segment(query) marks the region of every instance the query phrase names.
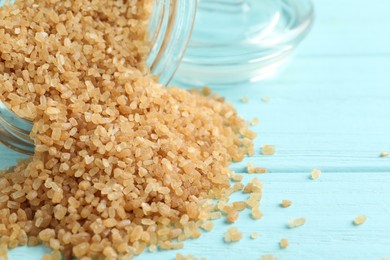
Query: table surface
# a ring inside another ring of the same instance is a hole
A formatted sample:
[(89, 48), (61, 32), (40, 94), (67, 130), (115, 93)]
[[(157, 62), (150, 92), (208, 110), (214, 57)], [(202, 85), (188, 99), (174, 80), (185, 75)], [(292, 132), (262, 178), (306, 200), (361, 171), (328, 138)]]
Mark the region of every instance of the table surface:
[[(229, 226), (221, 220), (217, 221), (213, 231), (202, 235), (199, 239), (185, 242), (183, 250), (143, 254), (136, 259), (173, 259), (177, 253), (193, 255), (210, 259), (258, 259), (262, 255), (272, 253), (280, 259), (379, 259), (390, 256), (390, 157), (380, 159), (379, 152), (390, 151), (390, 51), (389, 16), (390, 4), (387, 0), (365, 1), (346, 0), (340, 1), (314, 0), (316, 8), (316, 23), (310, 34), (297, 50), (290, 64), (274, 79), (250, 85), (220, 91), (221, 95), (234, 104), (242, 116), (249, 120), (255, 116), (260, 119), (260, 124), (253, 129), (258, 133), (256, 147), (266, 144), (276, 145), (277, 153), (273, 156), (258, 155), (231, 167), (238, 172), (244, 172), (244, 165), (249, 161), (269, 169), (269, 173), (258, 176), (264, 184), (264, 195), (260, 206), (265, 216), (259, 221), (250, 220), (249, 212), (242, 213), (236, 225), (243, 233), (243, 239), (237, 243), (223, 244), (223, 236)], [(46, 250), (42, 247), (32, 248), (23, 247), (10, 251), (10, 259), (39, 259)], [(20, 157), (2, 147), (0, 153), (0, 167), (10, 164)], [(305, 217), (307, 222), (304, 226), (294, 229), (287, 229), (288, 219)], [(358, 226), (352, 225), (353, 218), (364, 213), (368, 218), (365, 224)], [(314, 181), (309, 179), (312, 168), (322, 169), (323, 173), (320, 179)], [(293, 206), (283, 209), (278, 204), (284, 199), (293, 200)], [(287, 249), (281, 250), (278, 243), (284, 237), (291, 243)], [(254, 230), (260, 234), (258, 239), (252, 241), (249, 237)], [(241, 96), (249, 96), (249, 102), (244, 104), (239, 101)], [(262, 96), (269, 96), (271, 100), (267, 103), (261, 101)], [(245, 175), (244, 181), (248, 181), (251, 176)]]

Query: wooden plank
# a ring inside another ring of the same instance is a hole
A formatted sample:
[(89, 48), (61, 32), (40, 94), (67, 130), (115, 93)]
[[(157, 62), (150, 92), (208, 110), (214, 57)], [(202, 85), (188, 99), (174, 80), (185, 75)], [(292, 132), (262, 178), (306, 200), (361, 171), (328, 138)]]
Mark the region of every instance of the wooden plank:
[[(221, 94), (234, 104), (245, 118), (259, 117), (261, 124), (253, 129), (260, 135), (256, 140), (257, 149), (264, 143), (275, 144), (278, 150), (276, 156), (266, 157), (258, 155), (248, 160), (269, 168), (272, 173), (259, 176), (265, 185), (262, 206), (264, 218), (258, 221), (251, 220), (248, 211), (241, 215), (237, 225), (244, 234), (244, 239), (236, 244), (224, 245), (222, 238), (228, 226), (222, 220), (218, 221), (214, 231), (203, 235), (200, 239), (186, 242), (184, 249), (179, 251), (210, 259), (258, 259), (261, 254), (272, 253), (283, 259), (380, 259), (385, 256), (390, 257), (390, 177), (390, 158), (378, 158), (379, 151), (390, 150), (390, 123), (388, 114), (390, 110), (389, 70), (390, 66), (390, 38), (387, 33), (390, 20), (388, 2), (383, 0), (369, 2), (349, 0), (341, 1), (326, 1), (314, 0), (317, 14), (316, 23), (311, 33), (298, 49), (293, 60), (277, 78), (250, 86), (241, 85), (231, 89), (220, 90)], [(32, 248), (23, 247), (11, 250), (10, 259), (39, 259), (45, 251), (42, 247)], [(0, 147), (0, 167), (14, 164), (19, 155)], [(172, 259), (178, 251), (168, 251), (155, 254), (146, 253), (136, 259)], [(308, 224), (296, 229), (286, 229), (287, 219), (305, 216)], [(311, 168), (320, 168), (325, 172), (319, 180), (313, 181), (308, 179)], [(357, 227), (352, 225), (353, 218), (360, 214), (367, 214), (367, 223)], [(293, 207), (282, 210), (277, 204), (283, 199), (292, 199)], [(290, 242), (290, 248), (279, 250), (278, 241), (286, 237)], [(260, 231), (260, 239), (252, 240), (248, 238), (252, 231)], [(239, 103), (240, 96), (248, 96), (250, 100), (248, 104)], [(242, 173), (245, 163), (231, 166)], [(269, 104), (261, 101), (261, 96), (271, 96)], [(236, 195), (237, 200), (244, 198)]]
[(388, 14), (389, 10), (389, 2), (383, 0), (366, 2), (367, 1), (360, 1), (350, 0), (336, 1), (312, 0), (315, 7), (315, 21), (313, 29), (307, 39), (302, 43), (300, 55), (305, 56), (312, 56), (314, 55), (323, 57), (331, 55), (350, 56), (361, 56), (390, 54), (390, 37), (388, 37), (390, 18)]
[[(273, 157), (259, 157), (255, 159), (258, 163), (270, 168), (270, 170), (283, 172), (308, 170), (317, 167), (330, 171), (390, 171), (390, 158), (379, 158), (379, 152), (390, 150), (390, 122), (389, 117), (390, 105), (389, 74), (384, 68), (390, 68), (390, 58), (384, 57), (352, 57), (309, 58), (297, 57), (280, 77), (270, 81), (257, 84), (221, 90), (221, 94), (236, 106), (240, 114), (249, 120), (256, 116), (261, 120), (259, 126), (253, 128), (259, 135), (255, 142), (258, 149), (264, 143), (277, 145), (278, 153)], [(249, 96), (249, 102), (244, 104), (239, 101), (242, 96)], [(261, 100), (263, 96), (269, 96), (270, 100), (267, 104)]]
[[(184, 249), (177, 251), (167, 251), (156, 253), (146, 253), (136, 258), (141, 260), (164, 259), (173, 259), (177, 252), (184, 254), (190, 253), (199, 257), (207, 257), (207, 259), (244, 259), (258, 259), (263, 254), (272, 253), (282, 259), (332, 259), (355, 260), (380, 259), (385, 256), (390, 257), (390, 188), (390, 179), (388, 173), (363, 173), (344, 173), (340, 174), (324, 173), (317, 181), (309, 180), (309, 173), (297, 173), (293, 174), (285, 173), (258, 175), (264, 184), (264, 193), (261, 205), (264, 216), (262, 220), (254, 221), (249, 216), (249, 210), (244, 211), (239, 217), (239, 221), (235, 224), (243, 233), (242, 241), (232, 244), (224, 244), (223, 239), (224, 234), (229, 226), (222, 219), (216, 222), (216, 227), (212, 232), (203, 234), (199, 239), (185, 242)], [(26, 250), (26, 248), (18, 248), (11, 251), (10, 259), (23, 259), (29, 255), (31, 260), (38, 259), (44, 253), (43, 249)], [(305, 217), (308, 221), (304, 226), (293, 229), (286, 228), (289, 218)], [(354, 217), (364, 213), (368, 218), (366, 223), (360, 226), (354, 226), (352, 222)], [(278, 243), (282, 237), (289, 240), (290, 246), (283, 250), (279, 249)], [(293, 204), (290, 208), (280, 208), (279, 203), (284, 199), (292, 200)], [(248, 238), (253, 231), (257, 231), (261, 235), (255, 241)], [(239, 194), (233, 196), (232, 200), (244, 200), (246, 196)], [(248, 181), (254, 175), (246, 175), (244, 181)]]

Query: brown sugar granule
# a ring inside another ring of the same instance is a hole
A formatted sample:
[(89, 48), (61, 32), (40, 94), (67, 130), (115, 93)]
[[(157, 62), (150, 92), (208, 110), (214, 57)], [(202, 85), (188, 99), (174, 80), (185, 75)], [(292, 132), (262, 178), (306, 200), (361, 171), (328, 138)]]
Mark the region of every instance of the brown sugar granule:
[(233, 223), (237, 221), (239, 216), (239, 212), (235, 210), (230, 210), (232, 211), (228, 212), (226, 220), (228, 221), (226, 222)]
[(203, 257), (201, 258), (200, 259), (190, 254), (184, 255), (183, 255), (179, 253), (177, 255), (176, 253), (175, 260), (207, 260), (207, 259)]
[(208, 87), (202, 87), (202, 94), (206, 96), (212, 95), (210, 94), (212, 93), (210, 88)]
[(281, 207), (286, 208), (291, 206), (292, 205), (292, 201), (288, 200), (282, 200), (281, 205), (280, 203)]
[(306, 219), (302, 217), (303, 218), (291, 219), (289, 221), (288, 227), (290, 228), (294, 228), (299, 227), (305, 224), (306, 223)]
[[(247, 207), (252, 208), (259, 207), (260, 203), (259, 203), (261, 196), (261, 194), (259, 193), (252, 193), (246, 203), (247, 203)], [(253, 196), (257, 196), (258, 194), (260, 198), (255, 197)]]
[(388, 157), (389, 156), (389, 152), (381, 152), (380, 155), (380, 157)]
[(263, 217), (263, 213), (256, 207), (254, 207), (253, 209), (252, 207), (251, 216), (252, 218), (256, 220), (257, 220)]
[(265, 254), (267, 255), (262, 255), (260, 258), (260, 260), (279, 260), (279, 258), (271, 254)]
[(254, 117), (251, 122), (252, 127), (253, 126), (257, 126), (259, 123), (259, 119), (256, 117)]
[(274, 155), (276, 152), (276, 147), (273, 145), (263, 145), (261, 150), (261, 154), (264, 155)]
[(8, 249), (6, 244), (2, 243), (0, 243), (0, 259), (8, 259)]
[(240, 191), (244, 189), (244, 184), (240, 182), (238, 182), (234, 184), (233, 187), (233, 191)]
[(258, 238), (258, 233), (256, 232), (252, 232), (250, 236), (251, 239), (253, 240), (257, 238)]
[(229, 243), (234, 242), (236, 242), (242, 239), (242, 235), (241, 231), (239, 231), (237, 227), (232, 227), (228, 229), (224, 237), (225, 242)]
[(210, 232), (214, 227), (214, 223), (210, 221), (206, 221), (208, 222), (203, 223), (200, 227), (204, 230), (208, 232)]
[(364, 215), (360, 215), (356, 217), (355, 217), (353, 221), (353, 224), (356, 225), (360, 225), (364, 224), (367, 220), (367, 217)]
[(321, 171), (317, 169), (313, 169), (311, 172), (311, 178), (312, 180), (316, 180), (316, 179), (320, 178), (320, 177), (322, 173)]
[(289, 243), (287, 239), (281, 239), (280, 243), (279, 244), (281, 249), (284, 249), (288, 247)]
[(222, 217), (222, 213), (220, 212), (211, 212), (209, 216), (211, 220), (221, 219), (220, 218)]
[(247, 205), (245, 201), (235, 201), (237, 202), (233, 202), (232, 205), (233, 209), (238, 211), (242, 211), (242, 210), (246, 209), (246, 205)]
[(149, 252), (156, 252), (157, 250), (157, 246), (154, 244), (153, 244), (149, 246)]
[(253, 163), (251, 162), (250, 161), (247, 165), (247, 172), (251, 174), (256, 174), (260, 173), (262, 174), (267, 173), (267, 169), (263, 167), (255, 167)]
[[(214, 201), (225, 199), (233, 192), (243, 188), (243, 184), (231, 188), (229, 179), (232, 174), (228, 167), (234, 161), (241, 161), (246, 155), (254, 153), (252, 140), (256, 135), (238, 115), (233, 107), (215, 94), (207, 96), (199, 92), (190, 92), (176, 88), (166, 88), (157, 83), (145, 64), (146, 57), (150, 50), (147, 31), (151, 1), (80, 0), (75, 4), (69, 0), (20, 0), (14, 5), (0, 8), (0, 86), (0, 100), (17, 115), (33, 121), (31, 136), (36, 148), (34, 156), (11, 169), (0, 173), (0, 222), (3, 247), (12, 248), (19, 245), (34, 245), (41, 243), (56, 251), (51, 256), (54, 260), (60, 252), (68, 258), (73, 256), (82, 259), (104, 258), (111, 259), (119, 258), (130, 259), (148, 249), (177, 249), (183, 246), (182, 241), (201, 236), (200, 228), (211, 229), (207, 221), (223, 217)], [(258, 204), (261, 188), (260, 182), (253, 182), (246, 190), (257, 194), (251, 198), (251, 205)], [(231, 241), (238, 239), (240, 232), (232, 230), (230, 236)]]
[(255, 138), (256, 137), (256, 133), (252, 131), (247, 128), (241, 128), (240, 131), (241, 135), (250, 139), (243, 139), (243, 143), (249, 142), (248, 143), (247, 147), (248, 146), (251, 144), (252, 144), (250, 140)]
[(239, 174), (234, 174), (236, 173), (232, 174), (231, 179), (231, 180), (235, 182), (239, 182), (242, 181), (243, 177), (243, 175)]
[[(261, 183), (259, 179), (255, 178), (252, 178), (249, 183), (245, 186), (244, 191), (244, 193), (254, 193), (259, 195), (259, 200), (261, 197), (261, 193), (263, 188), (263, 184)], [(256, 196), (253, 194), (249, 195), (252, 196)], [(251, 197), (250, 198), (251, 200)]]

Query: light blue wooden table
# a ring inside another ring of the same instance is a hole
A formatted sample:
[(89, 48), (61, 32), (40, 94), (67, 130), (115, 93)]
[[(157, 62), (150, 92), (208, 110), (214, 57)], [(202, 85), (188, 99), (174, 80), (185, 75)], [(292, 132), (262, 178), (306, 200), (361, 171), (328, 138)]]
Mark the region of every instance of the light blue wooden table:
[[(245, 163), (249, 160), (269, 168), (270, 173), (259, 176), (265, 186), (261, 207), (265, 217), (258, 221), (251, 220), (248, 212), (242, 214), (236, 224), (243, 233), (242, 241), (232, 244), (223, 244), (223, 236), (229, 226), (222, 221), (217, 221), (215, 229), (210, 233), (204, 233), (200, 239), (186, 242), (183, 250), (144, 254), (136, 259), (173, 259), (178, 252), (213, 259), (258, 259), (262, 255), (271, 253), (283, 259), (347, 259), (378, 260), (386, 256), (390, 259), (390, 158), (379, 158), (380, 151), (390, 151), (390, 4), (387, 0), (363, 1), (350, 0), (336, 1), (314, 0), (317, 16), (315, 25), (310, 35), (298, 49), (292, 62), (277, 78), (250, 86), (240, 86), (219, 92), (236, 106), (240, 113), (249, 120), (257, 115), (261, 124), (253, 129), (259, 134), (255, 145), (274, 144), (277, 148), (277, 155), (269, 157), (258, 156), (231, 167), (238, 172), (243, 172)], [(10, 253), (10, 259), (39, 259), (45, 250), (41, 248), (17, 248)], [(287, 229), (288, 218), (306, 217), (308, 224), (296, 229)], [(2, 147), (0, 166), (14, 162), (17, 155)], [(352, 226), (352, 220), (359, 214), (365, 214), (369, 220), (362, 226)], [(312, 168), (320, 168), (324, 172), (320, 179), (313, 181), (308, 178)], [(284, 199), (289, 199), (294, 202), (290, 208), (282, 209), (277, 205)], [(278, 244), (281, 238), (287, 238), (291, 245), (282, 251)], [(260, 237), (255, 240), (249, 240), (252, 231), (259, 231)], [(243, 96), (250, 96), (248, 104), (243, 104), (238, 100)], [(264, 96), (270, 96), (270, 103), (265, 103), (260, 100)], [(245, 175), (245, 182), (253, 176)]]

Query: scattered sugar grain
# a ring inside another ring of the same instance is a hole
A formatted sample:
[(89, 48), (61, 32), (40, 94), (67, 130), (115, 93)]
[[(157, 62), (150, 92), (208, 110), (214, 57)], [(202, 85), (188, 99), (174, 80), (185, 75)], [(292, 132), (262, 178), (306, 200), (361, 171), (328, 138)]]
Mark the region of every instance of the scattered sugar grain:
[(254, 220), (262, 219), (261, 218), (263, 217), (263, 213), (256, 207), (254, 207), (253, 209), (252, 207), (251, 216)]
[(274, 155), (276, 152), (276, 147), (273, 145), (268, 145), (266, 144), (262, 146), (261, 153), (263, 155)]
[(354, 225), (361, 225), (365, 223), (367, 221), (367, 217), (364, 215), (360, 215), (356, 217), (355, 217), (353, 221)]
[(200, 226), (203, 230), (204, 230), (208, 232), (210, 232), (214, 227), (214, 223), (210, 221), (207, 221)]
[(254, 117), (251, 122), (252, 127), (253, 126), (257, 126), (259, 123), (259, 119), (256, 117)]
[(250, 236), (251, 239), (253, 240), (257, 238), (258, 238), (258, 233), (256, 232), (252, 232)]
[(254, 174), (262, 173), (261, 174), (267, 173), (267, 169), (263, 167), (255, 167), (253, 163), (251, 162), (250, 161), (247, 165), (247, 173)]
[(312, 180), (316, 180), (316, 179), (320, 178), (321, 174), (322, 174), (321, 170), (315, 169), (314, 168), (311, 172), (311, 178)]
[(290, 200), (282, 200), (281, 205), (280, 203), (281, 207), (286, 208), (291, 206), (292, 205), (292, 201)]
[(270, 254), (265, 254), (267, 255), (262, 255), (260, 258), (260, 260), (279, 260), (279, 258), (274, 255)]
[(153, 244), (149, 246), (149, 251), (152, 252), (156, 252), (157, 250), (157, 248), (155, 244)]
[(239, 174), (233, 174), (231, 178), (231, 180), (235, 182), (239, 182), (242, 181), (243, 177), (243, 175)]
[(207, 259), (203, 257), (199, 259), (199, 258), (192, 255), (191, 254), (183, 255), (179, 253), (177, 255), (176, 253), (175, 260), (207, 260)]
[(202, 88), (202, 94), (206, 96), (212, 95), (210, 94), (212, 93), (210, 88), (205, 86), (203, 87)]
[(294, 228), (299, 227), (305, 224), (306, 223), (306, 219), (302, 217), (303, 218), (291, 219), (289, 221), (288, 227), (290, 228)]
[(246, 209), (247, 204), (246, 203), (245, 201), (235, 201), (237, 202), (233, 202), (232, 205), (233, 209), (238, 211), (242, 211), (242, 210)]
[(289, 243), (287, 239), (281, 239), (280, 243), (279, 244), (281, 249), (284, 249), (288, 247)]
[(237, 221), (239, 216), (239, 212), (235, 210), (231, 210), (227, 215), (227, 219), (226, 217), (228, 223), (233, 223)]
[(244, 189), (244, 184), (240, 182), (238, 182), (233, 185), (233, 190), (236, 191), (240, 191)]
[(225, 242), (229, 243), (236, 242), (242, 239), (242, 235), (241, 231), (239, 231), (237, 227), (230, 227), (225, 234), (224, 238)]

